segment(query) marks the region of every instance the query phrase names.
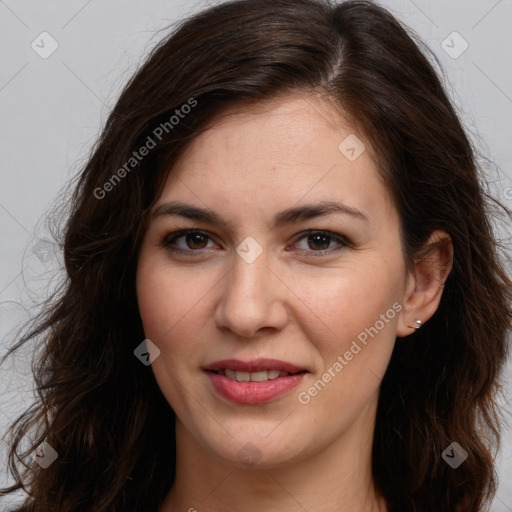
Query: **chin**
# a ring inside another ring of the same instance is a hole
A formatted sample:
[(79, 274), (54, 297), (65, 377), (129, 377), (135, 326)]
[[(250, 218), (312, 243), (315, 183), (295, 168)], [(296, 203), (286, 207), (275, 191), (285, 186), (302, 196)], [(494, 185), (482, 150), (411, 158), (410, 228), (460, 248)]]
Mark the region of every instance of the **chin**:
[[(210, 449), (219, 458), (228, 464), (239, 468), (254, 469), (270, 469), (290, 465), (305, 456), (304, 447), (298, 440), (304, 442), (304, 435), (296, 436), (290, 435), (289, 427), (282, 431), (280, 436), (278, 432), (272, 432), (272, 429), (268, 430), (271, 434), (267, 434), (267, 428), (263, 434), (261, 428), (257, 429), (244, 428), (244, 433), (234, 434), (230, 437), (227, 433), (222, 439), (203, 439)], [(273, 429), (277, 428), (274, 424)]]

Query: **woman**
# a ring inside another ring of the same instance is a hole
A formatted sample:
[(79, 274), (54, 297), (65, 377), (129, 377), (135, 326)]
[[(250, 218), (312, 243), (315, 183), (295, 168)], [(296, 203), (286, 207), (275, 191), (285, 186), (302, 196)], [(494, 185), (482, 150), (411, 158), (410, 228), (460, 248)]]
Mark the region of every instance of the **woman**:
[[(41, 337), (46, 341), (35, 374), (41, 401), (16, 422), (9, 462), (18, 483), (7, 490), (30, 490), (24, 511), (258, 511), (481, 511), (496, 491), (493, 456), (499, 434), (495, 397), (507, 351), (506, 337), (511, 318), (510, 287), (491, 227), (489, 198), (484, 194), (472, 148), (433, 68), (406, 30), (385, 10), (366, 0), (329, 3), (318, 0), (240, 0), (215, 6), (186, 21), (156, 48), (125, 88), (76, 187), (63, 241), (67, 278), (63, 290), (19, 344)], [(14, 465), (22, 437), (35, 427), (38, 434), (25, 458), (33, 457), (22, 477)]]

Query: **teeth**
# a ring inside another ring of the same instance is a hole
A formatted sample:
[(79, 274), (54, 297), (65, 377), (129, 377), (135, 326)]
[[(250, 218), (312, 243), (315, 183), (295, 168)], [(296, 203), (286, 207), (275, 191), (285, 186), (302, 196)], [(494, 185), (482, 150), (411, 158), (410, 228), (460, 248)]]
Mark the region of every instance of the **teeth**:
[(240, 382), (249, 382), (251, 379), (251, 375), (249, 372), (239, 371), (235, 371), (235, 379)]
[(225, 369), (227, 370), (224, 370), (224, 375), (228, 378), (232, 380), (236, 380), (235, 377), (235, 371), (229, 369)]
[(272, 370), (266, 370), (254, 372), (236, 371), (229, 369), (225, 369), (223, 372), (225, 376), (229, 379), (234, 380), (241, 382), (262, 382), (275, 379), (279, 377), (284, 377), (289, 375), (289, 373), (284, 371)]
[(259, 371), (257, 372), (252, 372), (250, 375), (250, 380), (254, 382), (261, 382), (269, 380), (269, 378), (268, 371)]

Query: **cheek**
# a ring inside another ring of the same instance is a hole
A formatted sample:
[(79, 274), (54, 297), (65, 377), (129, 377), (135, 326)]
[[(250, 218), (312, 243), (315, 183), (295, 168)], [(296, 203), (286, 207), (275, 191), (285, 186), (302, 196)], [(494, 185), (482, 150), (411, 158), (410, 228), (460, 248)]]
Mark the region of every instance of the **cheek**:
[(214, 288), (220, 277), (210, 269), (179, 268), (170, 264), (162, 254), (152, 254), (139, 258), (139, 265), (137, 273), (137, 293), (139, 309), (146, 338), (150, 339), (160, 350), (160, 354), (151, 365), (160, 387), (176, 411), (180, 410), (180, 403), (185, 403), (181, 388), (177, 383), (188, 381), (187, 387), (196, 385), (191, 377), (195, 375), (198, 367), (204, 360), (205, 351), (209, 345), (204, 342), (211, 337), (212, 310), (209, 301)]
[[(396, 312), (392, 307), (399, 297), (402, 282), (400, 265), (384, 261), (376, 262), (369, 260), (364, 263), (360, 262), (339, 270), (338, 275), (320, 276), (314, 279), (303, 280), (301, 284), (297, 280), (296, 285), (301, 287), (301, 297), (305, 306), (302, 327), (306, 332), (315, 326), (325, 333), (325, 337), (320, 336), (322, 353), (326, 351), (332, 358), (332, 353), (344, 351), (359, 334), (365, 332), (377, 323), (377, 329), (387, 335), (393, 331), (397, 316)], [(385, 316), (384, 320), (381, 319), (381, 314)]]
[[(350, 268), (344, 268), (336, 278), (316, 280), (303, 290), (309, 307), (302, 319), (301, 328), (314, 345), (322, 361), (323, 367), (315, 378), (321, 380), (311, 380), (303, 390), (302, 400), (310, 398), (335, 425), (341, 422), (338, 408), (331, 405), (342, 407), (347, 413), (343, 418), (352, 417), (375, 396), (390, 359), (396, 339), (396, 325), (401, 305), (398, 301), (402, 282), (402, 269), (399, 258), (390, 260), (368, 258), (364, 263), (360, 260)], [(312, 325), (320, 326), (318, 331), (312, 329)]]
[(145, 257), (142, 253), (137, 272), (137, 293), (139, 310), (147, 338), (152, 336), (157, 340), (164, 340), (178, 326), (201, 309), (201, 301), (205, 300), (208, 291), (211, 286), (204, 274), (200, 279), (198, 273), (171, 267), (162, 256), (154, 257)]
[(205, 338), (201, 335), (202, 323), (197, 319), (210, 286), (196, 274), (194, 279), (188, 271), (185, 280), (185, 272), (172, 267), (159, 255), (145, 255), (141, 253), (137, 274), (137, 293), (139, 312), (142, 320), (145, 336), (153, 342), (160, 350), (160, 354), (153, 362), (151, 367), (160, 388), (175, 411), (184, 413), (183, 408), (187, 401), (180, 383), (189, 378), (190, 372), (197, 364), (196, 359), (201, 353), (200, 340)]

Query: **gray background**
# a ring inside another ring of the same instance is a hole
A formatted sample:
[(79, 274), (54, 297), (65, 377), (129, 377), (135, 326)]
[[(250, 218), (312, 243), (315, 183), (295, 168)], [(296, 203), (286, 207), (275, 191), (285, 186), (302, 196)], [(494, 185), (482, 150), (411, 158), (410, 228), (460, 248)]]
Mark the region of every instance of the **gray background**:
[[(46, 0), (0, 0), (0, 213), (1, 244), (0, 249), (0, 355), (10, 345), (14, 328), (35, 311), (34, 303), (47, 293), (58, 276), (60, 257), (48, 242), (41, 220), (64, 185), (83, 163), (122, 87), (141, 59), (163, 35), (155, 32), (184, 16), (214, 2), (187, 2), (175, 0), (111, 0), (107, 3), (96, 0)], [(491, 192), (512, 208), (511, 138), (512, 132), (512, 64), (509, 51), (512, 46), (512, 0), (387, 0), (380, 2), (417, 32), (439, 58), (445, 71), (448, 90), (470, 133), (477, 148), (487, 160), (486, 177), (491, 183)], [(32, 399), (29, 349), (0, 368), (0, 436), (4, 434), (8, 424)], [(498, 512), (512, 512), (512, 433), (509, 426), (497, 461), (501, 482), (492, 510)], [(506, 395), (502, 401), (506, 421), (510, 422), (510, 392), (512, 372), (509, 365), (505, 383)], [(0, 443), (0, 484), (7, 483), (5, 443)], [(46, 59), (39, 54), (51, 49), (51, 44), (58, 44), (57, 50)], [(500, 233), (510, 232), (509, 226), (501, 224)], [(8, 508), (5, 499), (0, 505), (0, 511)], [(47, 31), (56, 43), (40, 33)]]

